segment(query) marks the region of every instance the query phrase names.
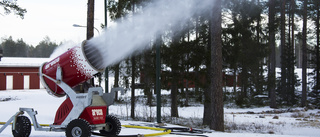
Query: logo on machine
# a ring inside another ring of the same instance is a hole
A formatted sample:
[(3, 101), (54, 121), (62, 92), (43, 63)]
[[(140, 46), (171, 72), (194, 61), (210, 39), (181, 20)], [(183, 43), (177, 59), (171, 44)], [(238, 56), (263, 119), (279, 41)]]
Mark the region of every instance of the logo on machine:
[(45, 67), (45, 69), (49, 69), (48, 68), (53, 66), (59, 62), (60, 58), (57, 58), (47, 64)]
[(92, 116), (102, 116), (103, 114), (103, 110), (101, 109), (92, 109)]

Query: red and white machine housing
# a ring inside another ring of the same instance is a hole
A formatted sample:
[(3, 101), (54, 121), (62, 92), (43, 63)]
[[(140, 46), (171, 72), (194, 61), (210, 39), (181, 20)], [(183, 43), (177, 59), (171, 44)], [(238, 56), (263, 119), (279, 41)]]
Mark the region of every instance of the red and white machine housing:
[(73, 88), (78, 85), (90, 79), (97, 73), (104, 70), (96, 67), (97, 65), (91, 63), (89, 58), (93, 55), (97, 58), (97, 52), (93, 52), (93, 54), (86, 52), (85, 51), (86, 42), (83, 42), (81, 46), (76, 46), (49, 62), (44, 63), (40, 68), (40, 78), (42, 83), (46, 89), (48, 93), (54, 96), (59, 97), (67, 96), (66, 100), (60, 106), (56, 113), (55, 120), (53, 124), (60, 127), (66, 127), (71, 120), (79, 118), (86, 120), (92, 125), (97, 125), (102, 124), (101, 126), (105, 125), (106, 119), (107, 106), (112, 104), (114, 99), (114, 92), (108, 93), (103, 93), (103, 89), (100, 87), (95, 87), (89, 88), (88, 93), (76, 93)]
[(63, 78), (62, 80), (68, 85), (73, 88), (79, 84), (84, 82), (92, 78), (94, 74), (95, 74), (104, 70), (95, 68), (88, 60), (87, 56), (84, 51), (85, 42), (80, 46), (76, 46), (70, 49), (66, 52), (52, 60), (52, 61), (44, 63), (41, 67), (40, 72), (40, 74), (44, 75), (40, 78), (42, 83), (45, 87), (49, 94), (59, 97), (63, 97), (66, 93), (59, 87), (57, 83), (49, 79), (48, 77), (55, 79), (56, 79), (56, 76), (57, 68), (60, 67), (62, 71)]

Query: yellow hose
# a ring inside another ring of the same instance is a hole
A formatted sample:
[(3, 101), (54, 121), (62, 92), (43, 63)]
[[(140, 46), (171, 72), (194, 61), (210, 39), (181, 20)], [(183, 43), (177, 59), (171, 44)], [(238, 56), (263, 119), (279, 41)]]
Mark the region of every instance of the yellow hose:
[(132, 128), (147, 129), (161, 131), (166, 131), (164, 132), (156, 133), (148, 134), (144, 134), (144, 136), (155, 136), (166, 135), (171, 133), (171, 130), (169, 130), (162, 128), (149, 127), (143, 126), (128, 125), (121, 125), (124, 127), (128, 128)]
[[(0, 122), (0, 125), (5, 125), (7, 123), (5, 122)], [(12, 124), (11, 122), (10, 124)]]
[[(164, 128), (149, 127), (143, 126), (127, 125), (122, 125), (123, 127), (130, 128), (146, 129), (161, 131), (165, 131), (163, 132), (158, 133), (146, 134), (142, 135), (146, 137), (149, 136), (155, 136), (166, 135), (171, 133), (171, 130), (168, 130)], [(51, 125), (47, 124), (38, 124), (41, 126), (45, 126), (47, 127)], [(2, 125), (6, 124), (6, 122), (0, 122), (0, 125)], [(12, 124), (11, 122), (10, 124)], [(32, 125), (33, 127), (33, 124)]]
[[(38, 124), (41, 126), (49, 127), (51, 125), (49, 124)], [(0, 125), (5, 125), (7, 123), (5, 122), (0, 122)], [(33, 126), (33, 124), (30, 125)], [(10, 124), (12, 124), (11, 122)]]

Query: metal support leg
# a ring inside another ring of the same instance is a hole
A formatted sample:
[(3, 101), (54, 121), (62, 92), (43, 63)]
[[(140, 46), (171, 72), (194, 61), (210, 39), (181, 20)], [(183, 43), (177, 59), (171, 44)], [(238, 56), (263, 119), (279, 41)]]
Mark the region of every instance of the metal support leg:
[(3, 125), (0, 129), (0, 133), (9, 125), (10, 125), (12, 121), (13, 123), (13, 129), (15, 129), (14, 125), (16, 124), (14, 124), (16, 120), (16, 117), (22, 114), (24, 114), (24, 112), (20, 111), (18, 112), (9, 119), (6, 123), (6, 124)]
[(33, 108), (20, 108), (20, 110), (19, 108), (20, 112), (25, 112), (23, 111), (27, 112), (31, 119), (35, 130), (38, 131), (50, 131), (50, 128), (44, 128), (38, 123), (36, 118), (37, 112), (36, 110), (35, 112)]

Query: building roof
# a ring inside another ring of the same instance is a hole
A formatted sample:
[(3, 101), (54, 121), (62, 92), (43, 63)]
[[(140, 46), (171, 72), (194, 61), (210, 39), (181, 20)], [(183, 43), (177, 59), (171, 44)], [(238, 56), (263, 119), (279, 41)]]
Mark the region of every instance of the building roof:
[(16, 57), (2, 57), (0, 63), (0, 67), (39, 67), (45, 62), (50, 61), (50, 58), (32, 58)]

